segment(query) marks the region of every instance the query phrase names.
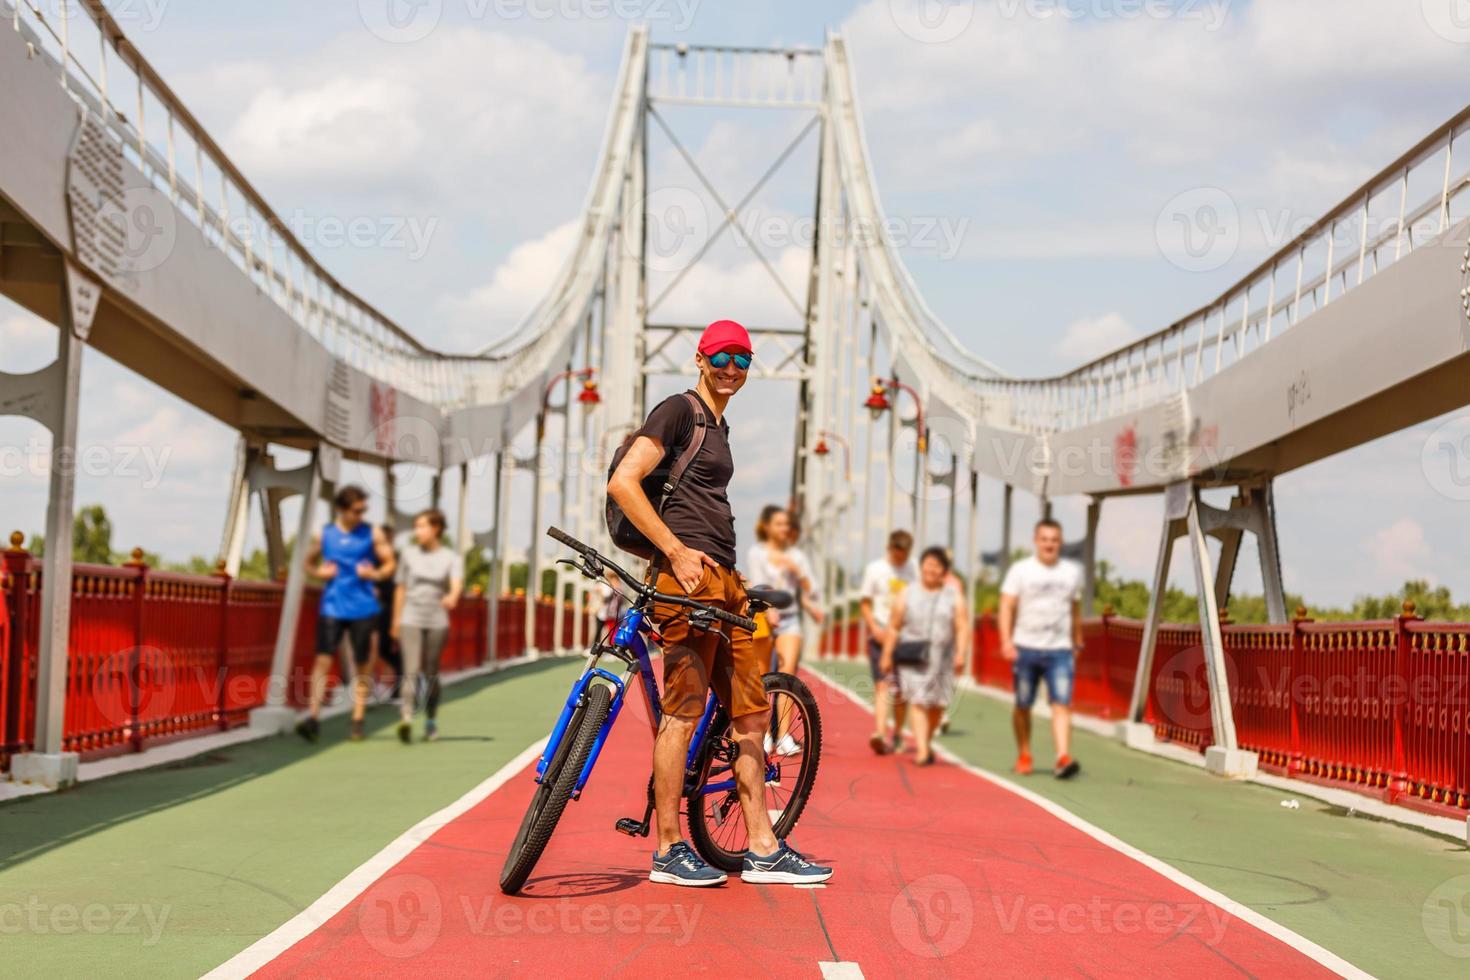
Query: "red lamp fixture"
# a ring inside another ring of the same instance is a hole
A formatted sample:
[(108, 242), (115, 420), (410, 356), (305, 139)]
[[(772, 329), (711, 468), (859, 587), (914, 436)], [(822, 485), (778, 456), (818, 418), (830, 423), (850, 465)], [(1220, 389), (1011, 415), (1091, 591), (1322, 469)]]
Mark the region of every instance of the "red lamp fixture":
[(921, 454), (927, 452), (927, 426), (925, 425), (923, 404), (916, 390), (896, 378), (886, 379), (874, 376), (872, 391), (864, 403), (875, 422), (884, 412), (894, 408), (886, 395), (889, 390), (906, 392), (914, 399), (916, 410), (917, 449)]
[(814, 454), (821, 456), (827, 456), (831, 451), (825, 439), (819, 439), (813, 450)]
[(577, 396), (577, 400), (580, 404), (590, 407), (600, 404), (601, 398), (597, 383), (589, 376), (584, 379), (582, 389)]
[(886, 385), (883, 379), (875, 377), (872, 389), (869, 396), (863, 404), (869, 410), (875, 421), (884, 412), (890, 410), (892, 406), (886, 395)]

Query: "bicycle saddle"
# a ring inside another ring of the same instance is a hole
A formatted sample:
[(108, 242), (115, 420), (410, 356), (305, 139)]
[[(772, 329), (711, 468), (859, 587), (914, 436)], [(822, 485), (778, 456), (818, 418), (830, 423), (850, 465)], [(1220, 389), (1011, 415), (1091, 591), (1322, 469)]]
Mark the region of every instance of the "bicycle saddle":
[(746, 590), (746, 595), (750, 602), (750, 612), (755, 613), (771, 607), (784, 608), (793, 604), (795, 600), (790, 592), (762, 586), (756, 586)]

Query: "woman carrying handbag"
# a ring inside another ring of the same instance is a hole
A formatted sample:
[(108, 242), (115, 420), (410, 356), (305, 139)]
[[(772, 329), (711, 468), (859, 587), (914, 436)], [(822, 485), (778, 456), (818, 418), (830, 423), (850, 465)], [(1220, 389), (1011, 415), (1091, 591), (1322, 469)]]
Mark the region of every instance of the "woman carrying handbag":
[(951, 564), (946, 550), (932, 546), (921, 555), (919, 579), (896, 598), (891, 616), (889, 638), (884, 647), (880, 669), (885, 673), (895, 668), (902, 699), (909, 705), (910, 723), (915, 739), (915, 765), (927, 766), (934, 762), (931, 740), (950, 701), (955, 685), (955, 667), (968, 636), (963, 597), (946, 583)]

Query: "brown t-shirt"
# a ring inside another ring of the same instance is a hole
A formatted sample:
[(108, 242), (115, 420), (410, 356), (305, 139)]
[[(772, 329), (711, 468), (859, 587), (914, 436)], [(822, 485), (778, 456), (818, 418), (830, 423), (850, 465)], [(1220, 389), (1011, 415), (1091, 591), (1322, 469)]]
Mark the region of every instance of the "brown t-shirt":
[[(705, 404), (706, 433), (699, 453), (687, 468), (677, 489), (665, 502), (661, 517), (670, 530), (685, 546), (703, 551), (722, 566), (733, 570), (736, 565), (736, 537), (734, 520), (727, 494), (727, 486), (735, 470), (728, 440), (729, 425), (722, 419), (716, 425), (714, 412)], [(674, 395), (657, 404), (638, 433), (657, 439), (666, 452), (656, 472), (667, 473), (691, 439), (695, 426), (693, 409), (682, 395)]]

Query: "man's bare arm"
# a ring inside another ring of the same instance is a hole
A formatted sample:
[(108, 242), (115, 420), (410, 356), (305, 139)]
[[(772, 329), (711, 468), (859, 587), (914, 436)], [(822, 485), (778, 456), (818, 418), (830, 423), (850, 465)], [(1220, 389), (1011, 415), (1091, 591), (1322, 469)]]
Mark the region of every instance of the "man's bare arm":
[(1007, 659), (1015, 659), (1013, 636), (1018, 600), (1017, 596), (1002, 592), (999, 603), (999, 629), (1002, 651)]

